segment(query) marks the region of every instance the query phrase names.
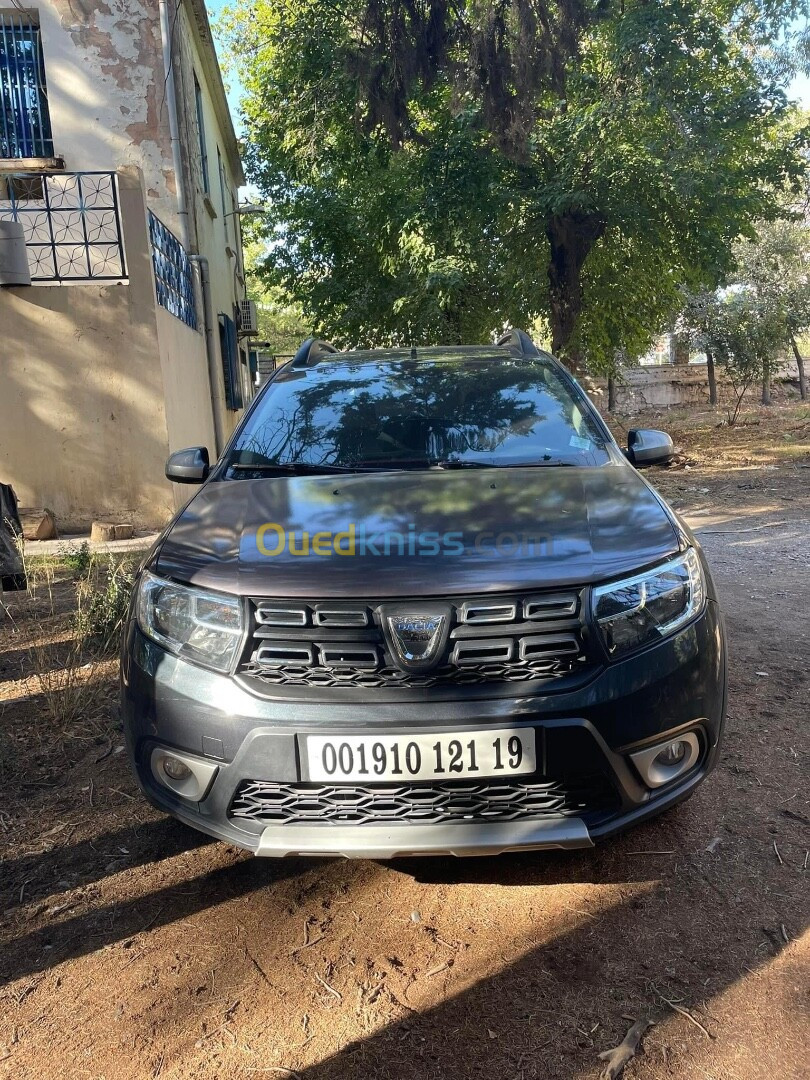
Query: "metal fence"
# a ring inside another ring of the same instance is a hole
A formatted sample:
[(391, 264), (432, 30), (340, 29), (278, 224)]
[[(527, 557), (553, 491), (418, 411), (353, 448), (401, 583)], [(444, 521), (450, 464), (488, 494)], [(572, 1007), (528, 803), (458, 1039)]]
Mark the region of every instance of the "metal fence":
[(157, 298), (162, 306), (193, 329), (197, 329), (197, 319), (194, 283), (191, 263), (181, 243), (174, 234), (149, 210), (149, 232)]
[(32, 280), (40, 282), (64, 282), (84, 280), (126, 280), (127, 274), (122, 235), (117, 180), (115, 173), (84, 172), (80, 173), (27, 174), (17, 173), (0, 177), (0, 219), (19, 221), (23, 226)]
[(52, 157), (54, 152), (48, 106), (39, 27), (31, 15), (18, 11), (0, 11), (0, 158), (23, 158)]

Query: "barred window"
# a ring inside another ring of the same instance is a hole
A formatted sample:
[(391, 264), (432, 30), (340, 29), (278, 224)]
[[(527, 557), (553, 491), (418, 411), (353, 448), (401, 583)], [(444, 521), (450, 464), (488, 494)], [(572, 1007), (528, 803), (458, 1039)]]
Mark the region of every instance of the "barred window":
[(36, 15), (15, 11), (0, 11), (0, 158), (17, 159), (52, 157), (54, 153), (39, 26)]

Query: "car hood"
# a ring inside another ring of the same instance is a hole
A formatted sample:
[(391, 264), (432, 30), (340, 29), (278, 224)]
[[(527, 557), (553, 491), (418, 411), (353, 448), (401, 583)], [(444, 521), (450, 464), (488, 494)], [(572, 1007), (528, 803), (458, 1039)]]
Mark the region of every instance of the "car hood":
[(160, 575), (231, 593), (287, 597), (408, 597), (587, 584), (641, 568), (679, 550), (678, 532), (656, 495), (629, 464), (595, 467), (560, 467), (451, 471), (409, 471), (210, 482), (198, 492), (167, 531), (151, 567)]

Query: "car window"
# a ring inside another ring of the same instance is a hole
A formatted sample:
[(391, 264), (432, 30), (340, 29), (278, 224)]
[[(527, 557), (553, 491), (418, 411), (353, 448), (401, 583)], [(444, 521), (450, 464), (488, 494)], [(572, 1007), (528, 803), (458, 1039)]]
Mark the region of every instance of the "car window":
[(436, 362), (326, 363), (304, 371), (286, 370), (267, 388), (230, 451), (228, 466), (241, 467), (297, 464), (376, 468), (419, 467), (439, 462), (505, 466), (537, 464), (601, 465), (611, 460), (601, 432), (552, 364), (540, 359), (506, 359), (484, 360), (464, 359)]

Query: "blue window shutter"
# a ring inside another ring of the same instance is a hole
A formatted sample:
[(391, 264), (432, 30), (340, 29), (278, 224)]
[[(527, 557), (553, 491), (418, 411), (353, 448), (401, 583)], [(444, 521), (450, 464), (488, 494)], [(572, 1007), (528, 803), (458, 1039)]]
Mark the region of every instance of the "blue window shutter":
[(236, 328), (234, 321), (228, 315), (220, 313), (219, 317), (220, 339), (226, 405), (228, 409), (235, 411), (243, 408), (243, 401), (239, 368), (239, 357)]

